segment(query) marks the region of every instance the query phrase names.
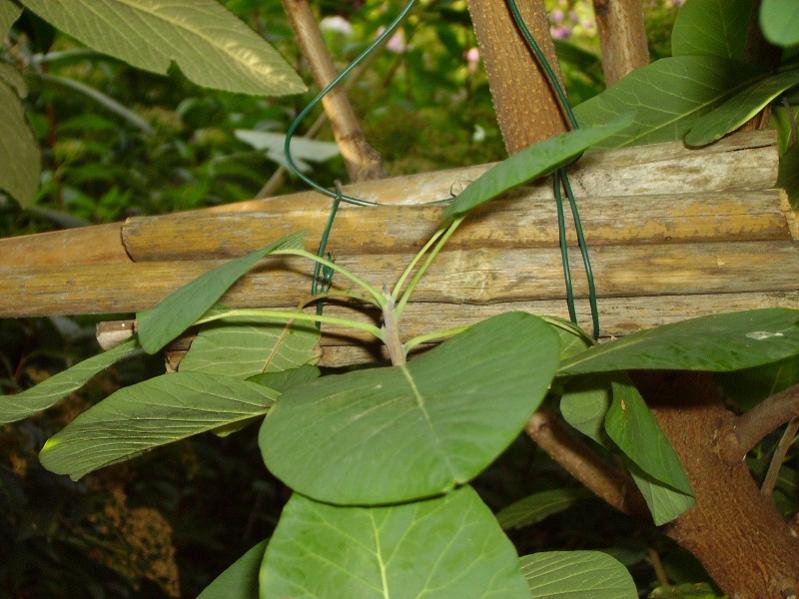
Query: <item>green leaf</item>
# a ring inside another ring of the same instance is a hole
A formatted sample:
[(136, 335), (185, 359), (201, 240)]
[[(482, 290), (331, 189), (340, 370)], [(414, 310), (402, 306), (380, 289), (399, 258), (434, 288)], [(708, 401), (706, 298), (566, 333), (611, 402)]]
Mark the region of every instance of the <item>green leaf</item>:
[(15, 91), (20, 98), (24, 98), (27, 96), (28, 90), (25, 80), (21, 72), (12, 65), (0, 62), (0, 82), (5, 83), (15, 90)]
[(0, 0), (0, 41), (4, 38), (10, 30), (13, 25), (22, 13), (22, 9), (9, 0)]
[(544, 320), (549, 323), (558, 336), (560, 345), (560, 359), (562, 361), (584, 351), (593, 345), (593, 339), (589, 336), (578, 326), (565, 319), (554, 317), (544, 317)]
[(742, 61), (748, 25), (752, 7), (752, 0), (688, 0), (681, 8), (676, 18), (671, 38), (672, 55), (706, 55)]
[(780, 158), (778, 181), (778, 187), (785, 189), (788, 195), (790, 203), (794, 210), (799, 210), (799, 142), (792, 145)]
[(717, 594), (709, 584), (705, 583), (699, 583), (697, 584), (690, 583), (673, 586), (664, 586), (656, 588), (649, 594), (649, 599), (726, 599), (726, 596)]
[[(302, 365), (318, 361), (320, 354), (319, 345), (320, 332), (313, 324), (304, 324), (280, 322), (269, 322), (262, 324), (222, 324), (201, 330), (178, 367), (181, 372), (202, 372), (210, 374), (222, 374), (239, 378), (248, 378), (258, 374), (293, 369)], [(224, 323), (234, 320), (228, 319), (217, 322)]]
[(136, 339), (131, 339), (105, 352), (87, 359), (66, 370), (52, 376), (35, 386), (17, 394), (0, 397), (0, 424), (12, 422), (26, 418), (51, 407), (63, 398), (80, 388), (96, 374), (129, 355), (137, 349), (138, 345)]
[(554, 514), (564, 511), (578, 501), (593, 496), (584, 488), (562, 488), (539, 492), (526, 497), (501, 510), (497, 515), (497, 519), (503, 529), (516, 529), (535, 524)]
[(618, 448), (645, 473), (653, 479), (687, 495), (692, 495), (692, 488), (677, 456), (639, 392), (631, 382), (616, 379), (612, 383), (612, 401), (605, 418), (605, 431)]
[(604, 420), (610, 405), (611, 399), (610, 384), (606, 376), (590, 377), (580, 377), (573, 381), (569, 381), (565, 391), (560, 400), (560, 411), (565, 421), (578, 431), (587, 436), (602, 446), (608, 446), (607, 436), (604, 431)]
[(197, 599), (257, 599), (259, 591), (258, 581), (261, 564), (268, 542), (268, 538), (254, 546), (223, 572), (208, 586), (198, 595)]
[(714, 379), (724, 393), (727, 399), (732, 401), (739, 410), (746, 412), (768, 397), (799, 383), (799, 356), (795, 356), (788, 359), (753, 368), (726, 373), (719, 373), (715, 375)]
[(496, 165), (479, 177), (462, 191), (445, 211), (444, 218), (449, 219), (462, 215), (477, 207), (526, 182), (552, 172), (568, 163), (587, 149), (626, 128), (630, 125), (631, 117), (624, 115), (611, 123), (589, 128), (580, 129), (568, 132), (531, 146), (515, 154)]
[(655, 524), (659, 526), (672, 521), (694, 506), (696, 501), (693, 496), (676, 490), (654, 479), (645, 473), (632, 462), (628, 462), (627, 467), (629, 472), (642, 495), (649, 509)]
[(752, 311), (721, 314), (697, 318), (631, 334), (621, 339), (598, 345), (565, 361), (559, 370), (560, 375), (573, 375), (600, 372), (655, 369), (723, 372), (753, 367), (781, 360), (799, 354), (799, 311), (780, 308), (772, 308)]
[(286, 506), (266, 551), (260, 577), (260, 592), (263, 599), (286, 597), (294, 599), (415, 599), (491, 598), (502, 599), (529, 599), (528, 591), (519, 570), (515, 549), (502, 532), (490, 511), (471, 487), (464, 487), (439, 498), (388, 507), (339, 507), (319, 503), (295, 493)]
[(767, 40), (774, 44), (781, 46), (791, 46), (799, 43), (799, 5), (793, 0), (763, 0), (760, 9), (760, 25)]
[(177, 373), (164, 375), (121, 389), (80, 415), (66, 427), (48, 440), (40, 454), (40, 461), (45, 468), (58, 474), (69, 474), (75, 481), (88, 473), (105, 466), (130, 459), (156, 447), (223, 426), (265, 414), (279, 394), (275, 391), (257, 384), (229, 377), (196, 373)]
[(66, 0), (21, 0), (22, 4), (56, 27), (90, 47), (145, 70), (165, 74), (174, 60), (187, 78), (197, 84), (226, 91), (259, 95), (281, 95), (302, 93), (307, 90), (300, 78), (273, 48), (215, 0)]
[(156, 353), (206, 313), (235, 282), (269, 254), (279, 249), (301, 248), (303, 233), (298, 232), (278, 240), (262, 249), (253, 252), (245, 256), (228, 262), (206, 273), (169, 295), (154, 308), (137, 314), (138, 333), (142, 347), (150, 354)]
[(762, 76), (757, 70), (740, 63), (712, 56), (677, 56), (656, 61), (635, 71), (605, 91), (575, 108), (575, 113), (582, 126), (593, 126), (634, 111), (635, 117), (633, 124), (617, 134), (605, 139), (598, 147), (607, 149), (631, 145), (681, 140), (698, 118)]
[(286, 391), (262, 425), (259, 442), (267, 467), (296, 492), (330, 503), (369, 505), (410, 500), (446, 492), (478, 475), (512, 442), (545, 395), (558, 361), (557, 337), (542, 319), (520, 312), (503, 314), (483, 321), (402, 366), (378, 368), (331, 376)]
[[(27, 125), (23, 106), (17, 94), (13, 89), (0, 80), (0, 153), (0, 188), (10, 193), (22, 207), (30, 207), (39, 186), (41, 166), (41, 160), (38, 145), (31, 130)], [(4, 73), (9, 76), (7, 69)]]
[(249, 381), (266, 386), (279, 392), (283, 393), (292, 387), (310, 382), (318, 378), (322, 374), (317, 367), (306, 364), (297, 368), (255, 375), (249, 378)]
[(799, 69), (795, 70), (782, 72), (761, 80), (741, 91), (710, 112), (698, 119), (685, 137), (685, 143), (690, 146), (701, 146), (709, 144), (737, 129), (751, 119), (778, 96), (799, 83)]
[(608, 554), (597, 551), (556, 551), (538, 553), (521, 557), (520, 562), (523, 574), (527, 580), (531, 599), (552, 599), (556, 598), (581, 599), (637, 599), (638, 595), (632, 578), (624, 566)]
[[(340, 154), (337, 143), (321, 141), (302, 137), (293, 137), (291, 144), (292, 156), (297, 167), (302, 172), (308, 172), (313, 168), (308, 162), (324, 162)], [(251, 130), (235, 130), (234, 133), (237, 138), (258, 150), (265, 151), (267, 158), (285, 167), (290, 169), (284, 150), (285, 134)]]

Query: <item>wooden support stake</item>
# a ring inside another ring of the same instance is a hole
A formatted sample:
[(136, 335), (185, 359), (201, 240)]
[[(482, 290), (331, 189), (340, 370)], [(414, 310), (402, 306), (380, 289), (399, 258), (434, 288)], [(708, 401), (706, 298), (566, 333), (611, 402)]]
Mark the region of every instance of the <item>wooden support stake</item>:
[(608, 86), (612, 85), (637, 68), (647, 65), (649, 61), (648, 43), (647, 41), (642, 0), (594, 0), (593, 2), (600, 42), (603, 72)]

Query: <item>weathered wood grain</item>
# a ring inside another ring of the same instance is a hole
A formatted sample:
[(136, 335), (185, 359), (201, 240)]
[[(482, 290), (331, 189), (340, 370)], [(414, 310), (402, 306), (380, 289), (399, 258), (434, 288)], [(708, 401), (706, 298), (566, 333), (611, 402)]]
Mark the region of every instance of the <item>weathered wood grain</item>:
[[(648, 195), (621, 197), (584, 197), (579, 200), (586, 237), (591, 247), (605, 245), (711, 241), (782, 240), (792, 239), (783, 192), (776, 190), (736, 191), (666, 195)], [(317, 208), (290, 208), (281, 210), (214, 215), (186, 213), (165, 217), (140, 217), (129, 219), (122, 228), (122, 236), (127, 253), (136, 261), (196, 260), (241, 256), (300, 229), (306, 230), (306, 247), (316, 247), (328, 215)], [(529, 197), (525, 190), (519, 190), (506, 199), (487, 204), (474, 212), (450, 241), (448, 247), (466, 249), (486, 248), (557, 247), (559, 243), (555, 203), (551, 198)], [(328, 246), (338, 253), (384, 253), (409, 252), (418, 249), (441, 223), (444, 206), (388, 206), (342, 210), (336, 219)], [(577, 243), (571, 226), (568, 232), (569, 243)]]
[[(796, 290), (799, 277), (799, 255), (795, 243), (788, 241), (597, 246), (591, 252), (599, 297), (616, 297), (786, 291)], [(0, 268), (0, 317), (93, 313), (125, 313), (151, 307), (175, 289), (220, 263), (216, 261), (182, 261), (79, 266), (65, 269)], [(527, 300), (563, 299), (564, 295), (560, 253), (555, 249), (486, 249), (445, 251), (440, 255), (415, 293), (415, 301), (478, 304)], [(221, 301), (230, 306), (292, 306), (308, 292), (311, 268), (305, 260), (291, 259), (269, 259), (235, 285)], [(364, 254), (339, 257), (337, 261), (378, 286), (393, 284), (410, 254)], [(586, 288), (579, 255), (573, 248), (570, 254), (576, 295), (585, 298)], [(348, 288), (347, 281), (337, 275), (333, 287)]]

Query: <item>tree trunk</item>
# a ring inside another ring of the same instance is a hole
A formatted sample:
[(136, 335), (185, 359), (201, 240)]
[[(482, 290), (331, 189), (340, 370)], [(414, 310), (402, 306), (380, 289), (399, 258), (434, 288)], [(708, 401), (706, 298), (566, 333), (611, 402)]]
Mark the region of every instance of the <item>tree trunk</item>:
[(642, 0), (594, 0), (593, 2), (601, 48), (603, 73), (608, 86), (617, 82), (635, 69), (648, 64), (649, 60), (648, 46), (645, 27)]
[[(497, 117), (507, 150), (511, 154), (567, 130), (567, 122), (561, 113), (556, 96), (550, 87), (545, 76), (517, 30), (511, 14), (505, 2), (500, 0), (469, 0), (468, 4), (483, 60), (486, 68)], [(518, 4), (525, 21), (553, 68), (558, 73), (558, 65), (554, 45), (549, 34), (549, 24), (542, 0), (519, 0)]]

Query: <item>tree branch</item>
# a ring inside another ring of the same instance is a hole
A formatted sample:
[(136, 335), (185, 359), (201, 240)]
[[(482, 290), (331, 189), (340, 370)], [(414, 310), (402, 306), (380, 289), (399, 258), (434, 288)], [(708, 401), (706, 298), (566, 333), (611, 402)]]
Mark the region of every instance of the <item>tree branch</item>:
[(615, 83), (637, 68), (648, 65), (649, 57), (642, 0), (593, 0), (594, 9), (601, 48), (603, 73), (608, 86)]
[[(367, 142), (344, 89), (336, 88), (326, 95), (322, 102), (325, 111), (332, 126), (335, 138), (344, 159), (350, 179), (354, 182), (380, 178), (384, 176), (380, 156)], [(283, 4), (302, 54), (309, 64), (316, 83), (321, 89), (334, 79), (337, 73), (315, 18), (307, 0), (283, 0)]]
[(760, 491), (765, 495), (772, 495), (777, 482), (780, 470), (789, 449), (799, 431), (799, 418), (793, 418), (787, 425), (782, 437), (775, 450), (773, 455), (765, 478)]
[(747, 412), (736, 419), (733, 429), (735, 443), (726, 443), (722, 448), (724, 458), (731, 462), (737, 462), (743, 460), (749, 451), (770, 433), (794, 418), (799, 417), (799, 385), (795, 385), (768, 398)]
[(594, 448), (572, 431), (555, 413), (542, 408), (534, 414), (527, 423), (526, 432), (549, 456), (581, 483), (615, 509), (632, 516), (649, 518), (649, 513), (641, 496), (626, 473), (608, 462), (596, 452)]

